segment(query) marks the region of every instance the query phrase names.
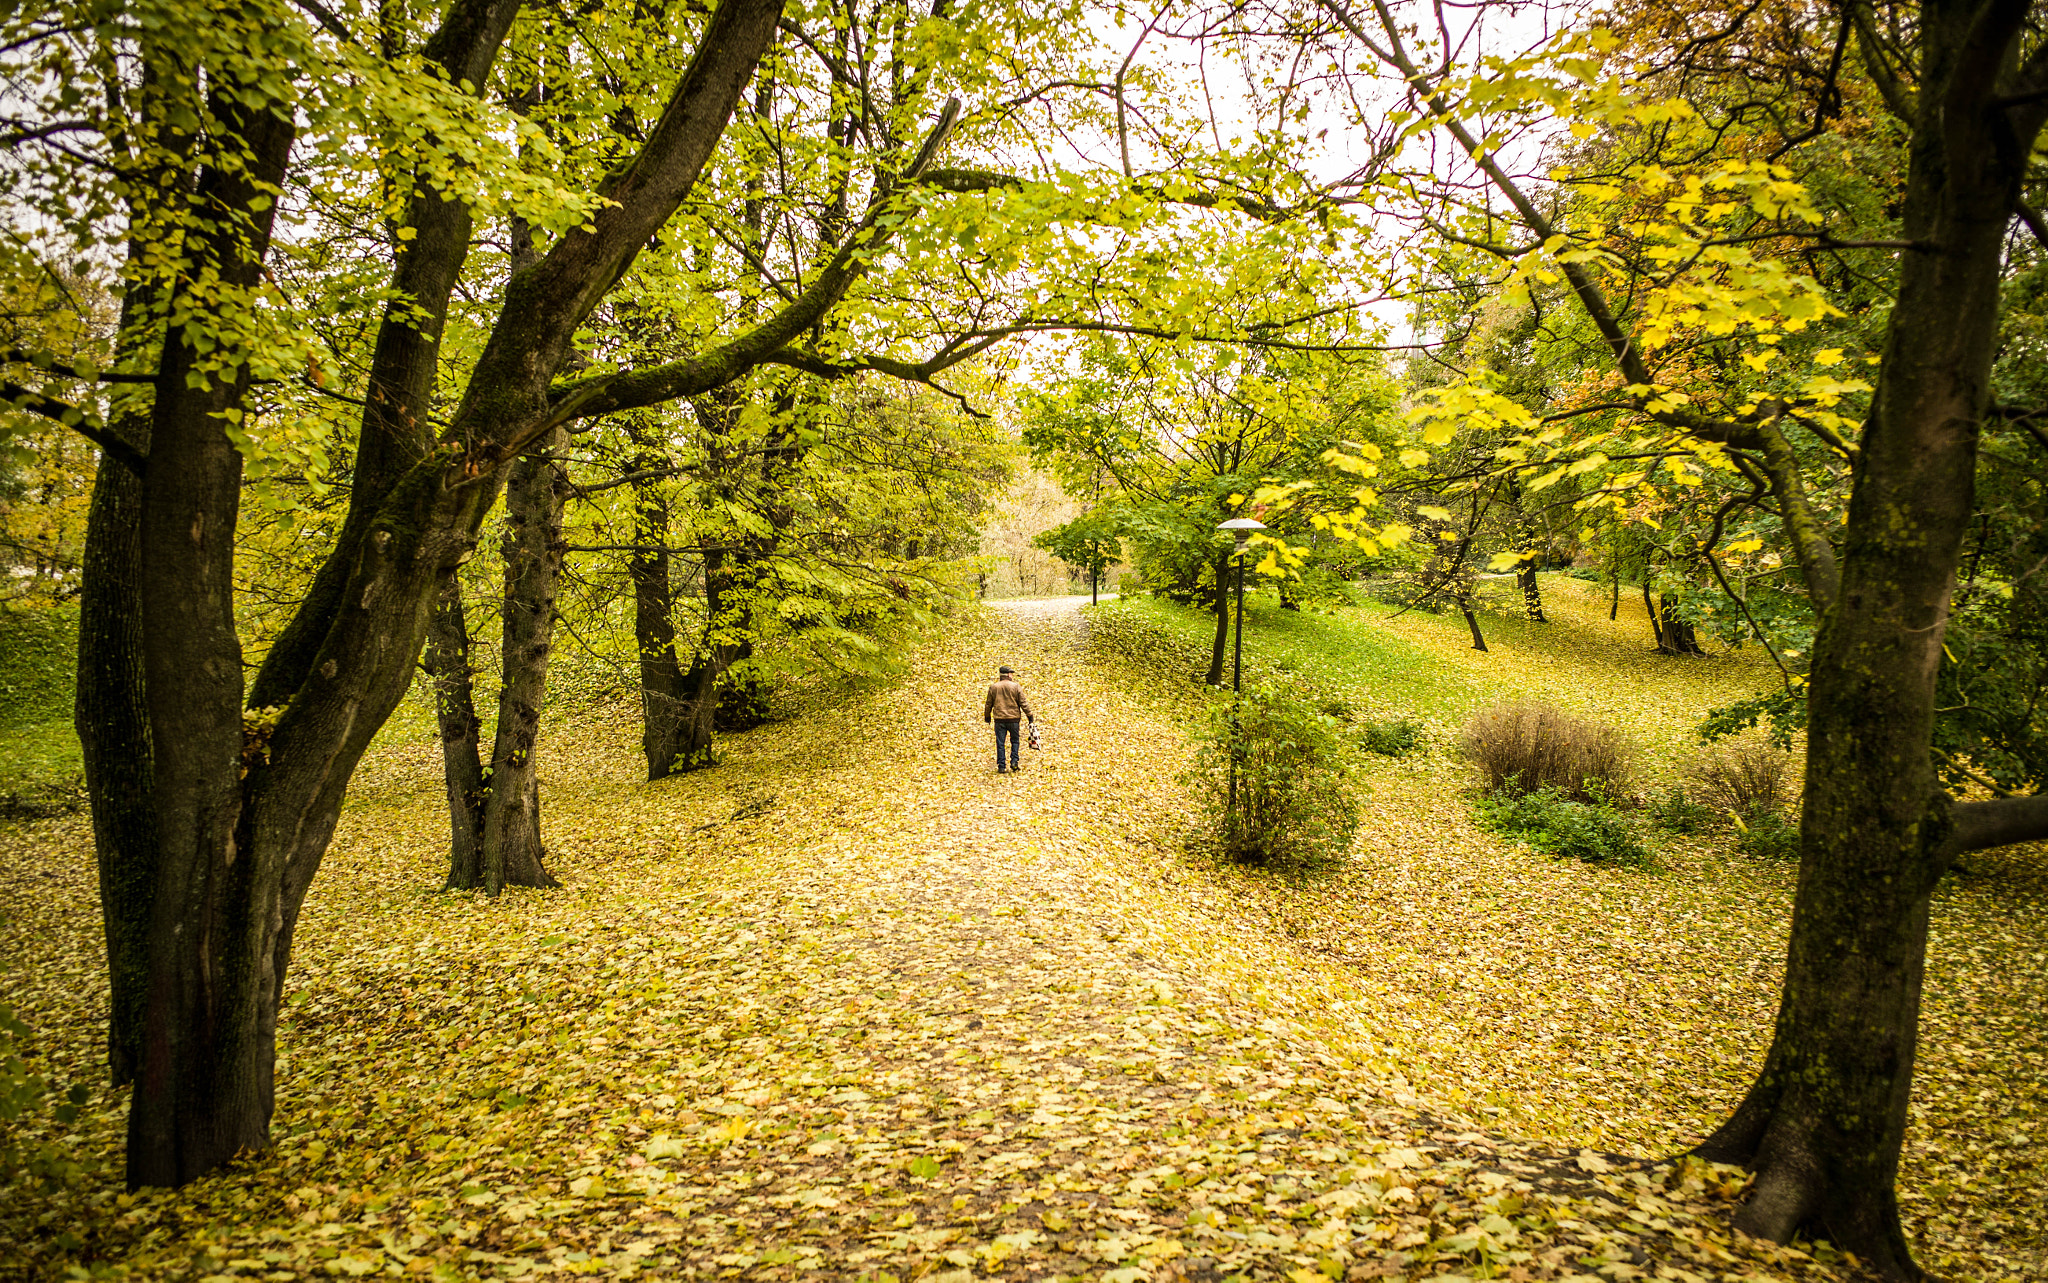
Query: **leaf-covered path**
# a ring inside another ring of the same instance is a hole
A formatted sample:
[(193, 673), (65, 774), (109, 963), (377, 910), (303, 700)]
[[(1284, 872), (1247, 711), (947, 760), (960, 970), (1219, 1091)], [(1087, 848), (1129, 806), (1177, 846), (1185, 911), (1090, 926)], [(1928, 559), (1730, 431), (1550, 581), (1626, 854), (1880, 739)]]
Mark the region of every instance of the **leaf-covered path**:
[[(286, 1011), (276, 1149), (229, 1174), (177, 1192), (116, 1195), (122, 1102), (101, 1090), (73, 1137), (85, 1177), (49, 1202), (0, 1206), (36, 1277), (77, 1261), (139, 1277), (522, 1276), (551, 1272), (697, 1277), (1008, 1278), (1795, 1277), (1829, 1272), (1797, 1253), (1733, 1242), (1723, 1225), (1734, 1178), (1698, 1166), (1642, 1170), (1592, 1154), (1545, 1154), (1487, 1134), (1411, 1095), (1372, 1016), (1407, 1000), (1359, 969), (1317, 959), (1247, 922), (1175, 852), (1183, 739), (1168, 719), (1089, 662), (1071, 603), (1012, 606), (947, 634), (903, 679), (844, 712), (827, 708), (739, 739), (722, 768), (650, 787), (620, 753), (631, 727), (587, 725), (555, 751), (549, 821), (566, 890), (487, 901), (435, 893), (441, 834), (430, 745), (390, 749), (360, 783), (305, 923)], [(90, 1079), (97, 1032), (88, 848), (75, 821), (13, 834), (4, 855), (17, 871), (26, 845), (62, 841), (78, 858), (37, 902), (9, 894), (16, 933), (42, 939), (51, 960), (22, 1002), (58, 1060)], [(1020, 776), (996, 777), (979, 697), (997, 662), (1016, 665), (1050, 735)]]

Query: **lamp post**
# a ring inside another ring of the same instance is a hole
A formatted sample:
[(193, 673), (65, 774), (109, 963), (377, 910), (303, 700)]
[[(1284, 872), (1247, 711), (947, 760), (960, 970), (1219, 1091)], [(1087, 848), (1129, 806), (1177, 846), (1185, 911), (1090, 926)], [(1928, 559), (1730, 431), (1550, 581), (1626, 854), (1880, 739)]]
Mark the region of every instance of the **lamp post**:
[(1238, 761), (1242, 751), (1241, 728), (1237, 720), (1237, 706), (1241, 701), (1241, 684), (1244, 572), (1243, 560), (1252, 531), (1266, 529), (1263, 523), (1247, 516), (1221, 522), (1216, 528), (1220, 531), (1229, 531), (1236, 541), (1230, 558), (1238, 565), (1235, 589), (1236, 615), (1233, 668), (1233, 730), (1225, 829), (1227, 845), (1235, 835)]
[(1236, 541), (1231, 559), (1237, 564), (1235, 593), (1236, 599), (1236, 617), (1233, 674), (1233, 692), (1241, 692), (1241, 674), (1244, 574), (1243, 555), (1246, 551), (1252, 531), (1266, 529), (1263, 523), (1248, 517), (1239, 517), (1220, 523), (1216, 528), (1221, 531), (1229, 531)]

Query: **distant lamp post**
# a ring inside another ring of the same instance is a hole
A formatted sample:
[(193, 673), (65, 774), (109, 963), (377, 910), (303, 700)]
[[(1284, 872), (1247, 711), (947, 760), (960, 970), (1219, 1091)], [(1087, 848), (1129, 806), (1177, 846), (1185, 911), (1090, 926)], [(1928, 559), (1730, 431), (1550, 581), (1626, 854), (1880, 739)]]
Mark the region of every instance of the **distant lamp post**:
[[(1253, 531), (1267, 529), (1261, 521), (1247, 517), (1239, 517), (1220, 523), (1216, 529), (1230, 532), (1236, 541), (1231, 557), (1237, 564), (1236, 595), (1236, 617), (1233, 668), (1233, 699), (1241, 701), (1242, 639), (1243, 629), (1244, 557)], [(1232, 744), (1225, 829), (1227, 844), (1235, 846), (1238, 761), (1243, 749), (1241, 728), (1237, 723), (1237, 713), (1234, 705)]]
[(1263, 522), (1248, 517), (1239, 517), (1220, 523), (1215, 529), (1231, 532), (1235, 540), (1232, 558), (1237, 564), (1236, 588), (1236, 617), (1233, 672), (1233, 692), (1241, 692), (1242, 632), (1243, 628), (1244, 558), (1253, 531), (1267, 529)]

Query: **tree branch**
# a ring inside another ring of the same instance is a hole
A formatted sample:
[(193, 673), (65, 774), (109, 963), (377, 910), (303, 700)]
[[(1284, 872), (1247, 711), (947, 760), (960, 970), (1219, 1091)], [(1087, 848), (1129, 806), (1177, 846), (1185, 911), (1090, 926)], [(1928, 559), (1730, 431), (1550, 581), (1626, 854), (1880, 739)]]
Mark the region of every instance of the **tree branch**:
[(140, 477), (146, 465), (146, 457), (87, 412), (69, 404), (9, 381), (0, 382), (0, 399), (24, 411), (50, 420), (79, 434)]
[(1951, 825), (1942, 849), (1949, 856), (2001, 846), (2048, 839), (2048, 793), (2028, 796), (1953, 803), (1950, 812)]

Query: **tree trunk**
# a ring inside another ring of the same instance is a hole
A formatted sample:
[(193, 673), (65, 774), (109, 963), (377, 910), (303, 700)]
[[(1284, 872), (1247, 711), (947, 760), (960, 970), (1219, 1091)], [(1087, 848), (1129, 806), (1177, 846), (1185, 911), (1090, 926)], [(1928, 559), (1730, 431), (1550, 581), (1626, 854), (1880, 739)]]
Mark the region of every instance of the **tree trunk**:
[(1649, 578), (1647, 573), (1641, 589), (1647, 619), (1653, 633), (1653, 649), (1660, 653), (1668, 653), (1663, 627), (1662, 617), (1654, 602)]
[(2028, 8), (1929, 3), (1921, 10), (1922, 119), (1914, 131), (1901, 230), (1916, 248), (1899, 257), (1900, 286), (1853, 485), (1836, 590), (1810, 565), (1809, 576), (1825, 597), (1809, 684), (1809, 732), (1799, 877), (1781, 1006), (1764, 1068), (1735, 1114), (1699, 1150), (1705, 1156), (1752, 1166), (1758, 1177), (1737, 1226), (1778, 1241), (1807, 1226), (1891, 1279), (1921, 1278), (1900, 1226), (1895, 1187), (1914, 1063), (1931, 894), (1947, 864), (1956, 813), (1939, 789), (1930, 757), (1937, 673), (1960, 553), (1972, 509), (1979, 420), (1989, 400), (2006, 229), (2043, 111), (2039, 103), (2010, 109), (1996, 98)]
[[(634, 590), (634, 622), (643, 714), (642, 746), (650, 782), (670, 776), (681, 751), (680, 740), (686, 706), (684, 676), (677, 653), (671, 560), (667, 543), (670, 533), (669, 508), (654, 478), (634, 483), (635, 549), (629, 560), (629, 574)], [(650, 471), (662, 461), (659, 455), (643, 450), (632, 463), (636, 472)]]
[(567, 448), (567, 431), (557, 427), (515, 464), (506, 492), (507, 530), (502, 548), (505, 565), (501, 660), (502, 683), (482, 825), (482, 889), (495, 896), (506, 886), (552, 887), (560, 884), (547, 871), (541, 830), (537, 747), (557, 610), (557, 593), (565, 545), (562, 524), (569, 479), (559, 457)]
[(1474, 649), (1485, 653), (1488, 649), (1475, 614), (1471, 608), (1469, 595), (1461, 594), (1456, 600), (1471, 633)]
[(489, 783), (481, 764), (481, 723), (474, 702), (474, 667), (459, 574), (451, 577), (435, 609), (429, 628), (425, 668), (432, 677), (451, 829), (450, 866), (444, 889), (472, 889), (484, 885), (482, 850), (483, 811)]
[(1695, 629), (1679, 616), (1669, 596), (1660, 593), (1657, 600), (1656, 615), (1653, 625), (1659, 640), (1659, 652), (1667, 654), (1702, 658), (1706, 654), (1698, 643)]
[[(117, 1087), (134, 1080), (147, 985), (149, 908), (158, 872), (158, 845), (154, 809), (153, 770), (145, 696), (139, 586), (141, 481), (126, 465), (102, 455), (91, 497), (83, 558), (74, 723), (79, 736), (94, 832), (110, 977), (108, 1047), (110, 1076)], [(134, 413), (117, 419), (110, 429), (146, 454), (148, 416)]]
[(1227, 555), (1218, 559), (1215, 564), (1215, 596), (1214, 600), (1215, 624), (1211, 662), (1204, 680), (1206, 685), (1217, 686), (1221, 684), (1228, 639), (1229, 619), (1229, 564)]
[(1524, 561), (1517, 567), (1516, 576), (1521, 593), (1526, 617), (1532, 622), (1547, 623), (1543, 608), (1540, 585), (1537, 575), (1537, 570), (1533, 562)]
[[(129, 1186), (181, 1184), (267, 1142), (273, 1098), (274, 1033), (284, 927), (276, 905), (282, 850), (251, 850), (242, 783), (265, 748), (269, 726), (242, 713), (243, 673), (234, 609), (234, 546), (243, 460), (223, 429), (225, 415), (244, 404), (251, 376), (247, 365), (201, 351), (199, 336), (173, 326), (163, 342), (137, 521), (140, 538), (137, 580), (145, 709), (149, 720), (157, 851), (153, 868), (109, 870), (118, 883), (150, 875), (147, 966), (128, 1130)], [(216, 88), (213, 105), (226, 147), (246, 146), (237, 166), (203, 170), (194, 197), (205, 227), (185, 251), (209, 259), (225, 292), (248, 291), (259, 281), (275, 207), (268, 195), (281, 183), (295, 130), (290, 116), (244, 105), (231, 79)]]
[(676, 771), (690, 771), (716, 765), (715, 740), (719, 680), (724, 670), (728, 647), (722, 639), (727, 622), (727, 557), (723, 550), (712, 548), (704, 553), (704, 624), (690, 667), (682, 677), (676, 736), (676, 751), (671, 768)]

